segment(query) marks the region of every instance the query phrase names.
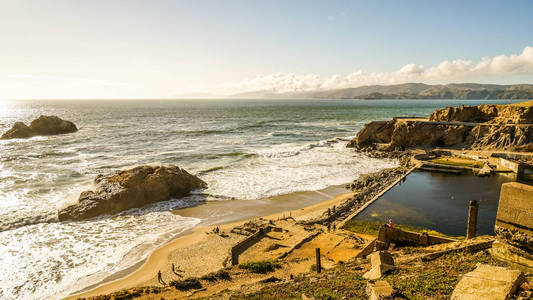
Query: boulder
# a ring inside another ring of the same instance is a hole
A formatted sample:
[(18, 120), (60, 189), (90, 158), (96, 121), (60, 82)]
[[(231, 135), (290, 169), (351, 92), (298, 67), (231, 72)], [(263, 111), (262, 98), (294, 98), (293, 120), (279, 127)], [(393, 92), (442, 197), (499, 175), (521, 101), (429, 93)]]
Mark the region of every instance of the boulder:
[(147, 204), (168, 200), (172, 198), (179, 198), (188, 194), (193, 190), (207, 187), (207, 184), (199, 178), (176, 166), (140, 166), (132, 169), (116, 172), (105, 176), (101, 175), (97, 176), (95, 180), (95, 187), (93, 191), (85, 191), (80, 194), (78, 203), (67, 207), (59, 211), (59, 220), (79, 220), (86, 219), (106, 214), (114, 214), (126, 210), (143, 206)]
[(524, 275), (521, 271), (508, 269), (503, 267), (492, 266), (485, 264), (478, 264), (475, 270), (464, 275), (455, 288), (451, 296), (451, 300), (475, 300), (479, 299), (494, 300), (508, 300), (517, 290), (517, 289), (526, 279)]
[(16, 122), (11, 129), (4, 133), (0, 138), (1, 139), (26, 138), (42, 135), (53, 135), (69, 133), (75, 132), (78, 130), (75, 124), (69, 121), (64, 120), (56, 116), (41, 116), (31, 122), (30, 126), (25, 125), (23, 122)]

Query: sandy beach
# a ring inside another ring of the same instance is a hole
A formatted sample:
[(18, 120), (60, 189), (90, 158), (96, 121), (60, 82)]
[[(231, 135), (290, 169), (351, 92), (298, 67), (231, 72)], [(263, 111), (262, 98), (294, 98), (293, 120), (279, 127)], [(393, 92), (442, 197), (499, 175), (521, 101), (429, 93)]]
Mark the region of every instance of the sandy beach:
[[(160, 269), (164, 281), (176, 280), (194, 276), (201, 276), (222, 269), (230, 247), (244, 237), (228, 232), (233, 228), (241, 225), (251, 220), (260, 218), (274, 220), (285, 217), (291, 216), (296, 220), (305, 220), (320, 216), (330, 207), (341, 203), (353, 195), (341, 186), (334, 186), (318, 191), (307, 191), (272, 197), (258, 201), (249, 201), (237, 200), (208, 202), (203, 205), (178, 210), (174, 212), (184, 216), (206, 217), (205, 221), (197, 227), (184, 233), (152, 252), (148, 258), (129, 268), (110, 276), (95, 286), (86, 288), (66, 298), (72, 299), (102, 295), (133, 287), (158, 285), (157, 273)], [(215, 217), (219, 216), (218, 212), (226, 211), (232, 206), (236, 213)], [(211, 233), (216, 226), (227, 236), (218, 235)], [(173, 263), (178, 271), (173, 273), (172, 265)]]

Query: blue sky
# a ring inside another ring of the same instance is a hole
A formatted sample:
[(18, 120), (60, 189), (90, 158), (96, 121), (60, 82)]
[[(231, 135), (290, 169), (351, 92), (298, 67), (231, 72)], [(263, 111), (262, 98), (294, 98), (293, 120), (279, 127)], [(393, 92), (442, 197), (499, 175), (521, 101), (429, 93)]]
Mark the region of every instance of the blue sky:
[[(533, 1), (230, 1), (153, 1), (3, 0), (0, 4), (0, 35), (3, 39), (0, 49), (0, 98), (76, 98), (167, 97), (183, 93), (206, 92), (228, 94), (259, 89), (267, 89), (281, 92), (415, 81), (434, 83), (460, 82), (533, 83), (533, 48), (532, 19)], [(506, 57), (480, 66), (483, 57), (495, 58), (501, 55)], [(436, 68), (443, 62), (459, 62)]]

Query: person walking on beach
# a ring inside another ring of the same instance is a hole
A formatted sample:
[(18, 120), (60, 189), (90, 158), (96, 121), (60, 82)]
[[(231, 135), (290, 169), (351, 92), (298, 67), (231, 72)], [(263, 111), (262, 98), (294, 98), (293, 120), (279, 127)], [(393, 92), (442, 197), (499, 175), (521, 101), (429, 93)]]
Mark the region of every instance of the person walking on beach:
[(162, 274), (160, 270), (158, 272), (158, 282), (163, 285), (167, 285), (166, 284), (163, 280), (162, 278)]

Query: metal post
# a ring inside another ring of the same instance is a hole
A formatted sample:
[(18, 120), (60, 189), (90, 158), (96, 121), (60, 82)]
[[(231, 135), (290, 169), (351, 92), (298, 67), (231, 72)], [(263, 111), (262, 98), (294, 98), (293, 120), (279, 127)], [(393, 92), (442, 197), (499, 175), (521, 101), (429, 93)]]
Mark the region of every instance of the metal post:
[(478, 210), (479, 206), (478, 202), (475, 200), (470, 200), (469, 205), (468, 220), (467, 227), (467, 231), (466, 238), (469, 239), (476, 237), (477, 225)]
[(320, 252), (320, 248), (316, 248), (316, 265), (317, 273), (320, 273), (321, 271), (321, 263)]

